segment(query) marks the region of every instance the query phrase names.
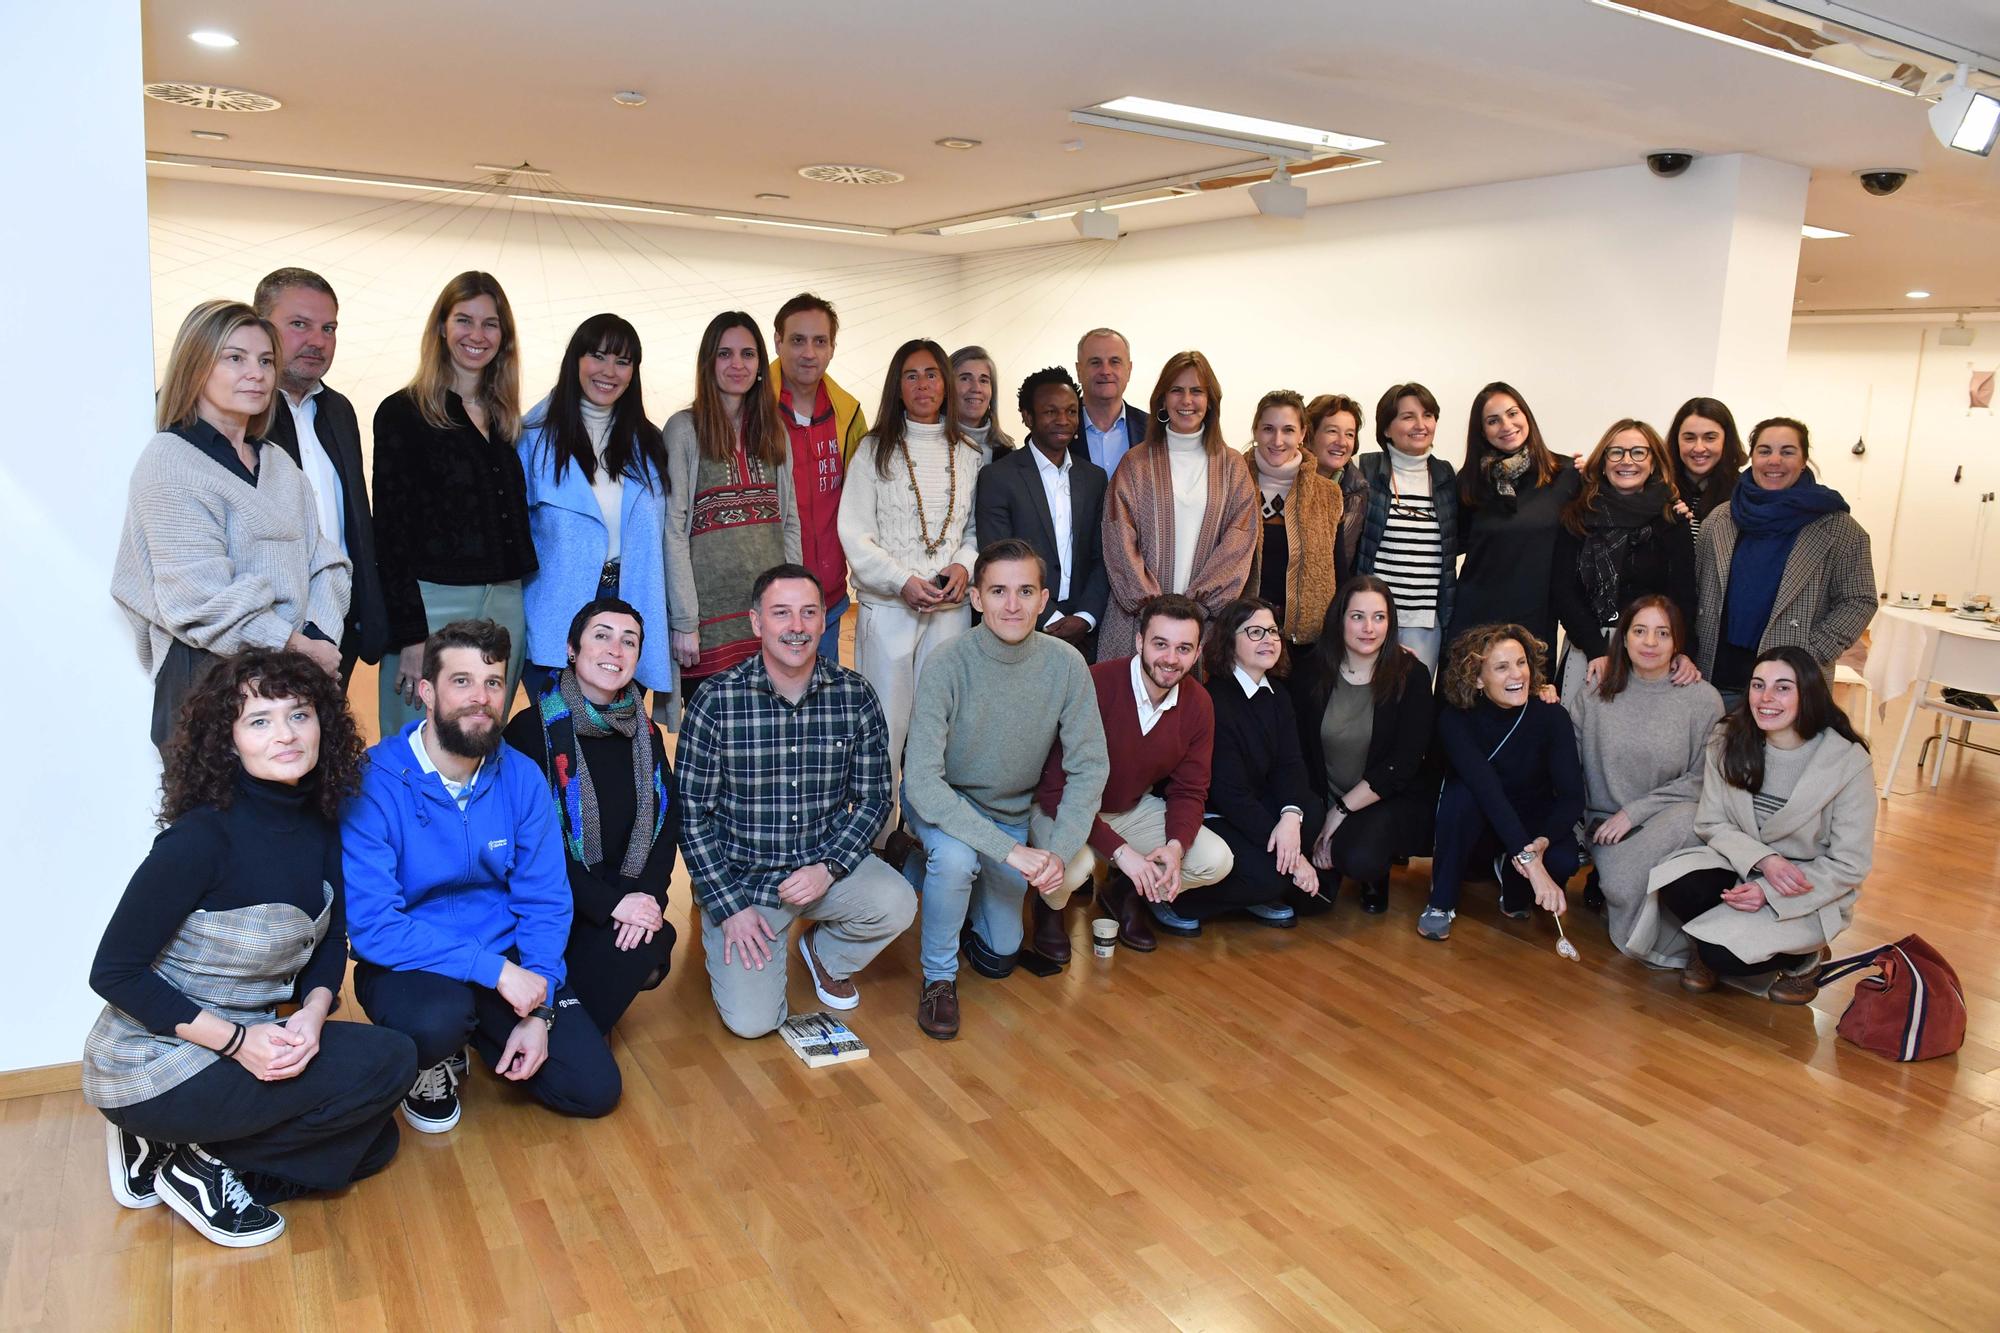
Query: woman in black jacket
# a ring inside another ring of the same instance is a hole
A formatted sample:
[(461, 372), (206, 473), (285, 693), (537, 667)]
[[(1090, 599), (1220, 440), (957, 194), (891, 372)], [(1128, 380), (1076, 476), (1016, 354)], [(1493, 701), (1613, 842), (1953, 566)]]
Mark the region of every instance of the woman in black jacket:
[(1362, 910), (1373, 914), (1387, 910), (1389, 869), (1396, 858), (1424, 850), (1434, 792), (1420, 771), (1432, 734), (1434, 703), (1430, 672), (1417, 657), (1400, 647), (1393, 594), (1384, 580), (1359, 574), (1340, 585), (1311, 658), (1302, 666), (1299, 679), (1301, 742), (1309, 782), (1327, 809), (1312, 846), (1313, 865), (1330, 876), (1318, 901), (1330, 908), (1342, 875), (1360, 882)]
[(1472, 627), (1496, 623), (1518, 623), (1546, 643), (1553, 643), (1557, 616), (1550, 601), (1550, 580), (1562, 510), (1580, 490), (1575, 468), (1548, 450), (1526, 400), (1509, 384), (1495, 381), (1474, 397), (1468, 423), (1466, 460), (1458, 475), (1458, 548), (1464, 555), (1446, 646)]
[[(1565, 685), (1564, 698), (1602, 679), (1608, 660), (1610, 634), (1624, 608), (1641, 596), (1662, 595), (1674, 603), (1687, 625), (1695, 624), (1696, 578), (1692, 530), (1670, 471), (1664, 441), (1649, 424), (1629, 418), (1612, 424), (1584, 463), (1582, 491), (1564, 508), (1556, 546), (1551, 596), (1570, 648), (1555, 675)], [(1675, 654), (1673, 683), (1689, 684), (1700, 676), (1685, 653)]]
[(656, 988), (667, 976), (676, 932), (663, 918), (681, 824), (676, 786), (659, 731), (643, 710), (644, 691), (633, 681), (645, 632), (637, 610), (616, 597), (599, 597), (578, 610), (568, 631), (569, 664), (506, 725), (504, 740), (537, 764), (549, 782), (564, 840), (574, 912), (565, 958), (572, 988), (595, 1026), (607, 1036), (640, 991)]
[[(302, 653), (258, 648), (220, 659), (187, 695), (165, 758), (162, 829), (105, 927), (89, 983), (108, 1002), (86, 1038), (82, 1069), (83, 1097), (105, 1115), (111, 1193), (127, 1209), (166, 1205), (216, 1244), (243, 1249), (275, 1240), (286, 1223), (269, 1205), (311, 1191), (334, 1191), (383, 1169), (398, 1148), (394, 1111), (416, 1078), (416, 1051), (408, 1036), (385, 1027), (328, 1020), (342, 986), (347, 961), (339, 809), (358, 787), (363, 744), (336, 677)], [(300, 1006), (281, 1021), (279, 1005)]]
[(1226, 604), (1209, 626), (1203, 648), (1203, 668), (1214, 715), (1212, 758), (1205, 825), (1228, 845), (1235, 859), (1231, 873), (1213, 885), (1184, 891), (1170, 903), (1148, 904), (1160, 929), (1175, 935), (1199, 935), (1203, 920), (1233, 910), (1243, 910), (1264, 925), (1287, 929), (1296, 925), (1296, 912), (1284, 901), (1290, 894), (1316, 895), (1319, 876), (1307, 857), (1303, 834), (1319, 807), (1306, 778), (1291, 697), (1273, 671), (1280, 669), (1285, 652), (1276, 614), (1269, 602), (1243, 597)]

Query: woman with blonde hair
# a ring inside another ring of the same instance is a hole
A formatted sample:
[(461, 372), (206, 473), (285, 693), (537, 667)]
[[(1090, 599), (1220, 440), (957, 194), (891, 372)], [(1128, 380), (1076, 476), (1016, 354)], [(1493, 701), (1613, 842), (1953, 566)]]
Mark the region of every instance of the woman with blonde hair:
[(1018, 446), (1003, 425), (996, 404), (999, 377), (996, 363), (986, 349), (977, 345), (969, 345), (952, 352), (950, 359), (952, 372), (954, 405), (962, 432), (979, 447), (984, 465), (1011, 452)]
[(1320, 475), (1316, 461), (1305, 453), (1307, 410), (1301, 395), (1288, 389), (1265, 393), (1253, 415), (1253, 444), (1248, 453), (1261, 501), (1259, 540), (1247, 585), (1248, 593), (1270, 605), (1280, 618), (1283, 638), (1296, 655), (1315, 643), (1336, 589), (1336, 551), (1345, 507), (1339, 481)]
[(1110, 481), (1103, 524), (1105, 560), (1111, 593), (1099, 639), (1099, 661), (1130, 655), (1135, 650), (1139, 608), (1147, 599), (1165, 593), (1185, 594), (1212, 616), (1244, 591), (1258, 547), (1259, 492), (1243, 455), (1224, 443), (1220, 425), (1221, 389), (1206, 356), (1190, 349), (1167, 359), (1151, 396), (1152, 423), (1146, 441), (1129, 451)]
[(241, 302), (213, 300), (194, 307), (176, 335), (156, 405), (156, 431), (135, 465), (110, 591), (135, 630), (140, 663), (155, 683), (151, 739), (164, 747), (184, 696), (219, 658), (252, 647), (296, 650), (334, 674), (351, 585), (350, 564), (337, 543), (323, 538), (309, 481), (284, 450), (263, 448), (277, 393), (279, 338), (273, 326)]
[(504, 688), (509, 701), (520, 678), (526, 634), (522, 581), (539, 567), (531, 538), (525, 477), (516, 446), (521, 430), (519, 357), (512, 309), (496, 278), (484, 272), (466, 271), (448, 282), (435, 301), (420, 341), (418, 370), (409, 385), (386, 398), (374, 414), (371, 474), (378, 567), (389, 619), (389, 646), (400, 650), (393, 663), (385, 656), (379, 683), (380, 725), (384, 735), (399, 729), (423, 712), (417, 694), (425, 640), (432, 631), (458, 619), (490, 619), (507, 629), (511, 646)]
[(778, 417), (777, 399), (768, 389), (769, 362), (760, 326), (747, 312), (731, 311), (716, 315), (705, 328), (697, 350), (694, 403), (665, 422), (667, 477), (665, 544), (672, 654), (680, 672), (683, 701), (705, 679), (756, 654), (759, 642), (750, 627), (751, 587), (758, 574), (771, 566), (799, 560), (801, 537), (789, 457), (789, 436)]

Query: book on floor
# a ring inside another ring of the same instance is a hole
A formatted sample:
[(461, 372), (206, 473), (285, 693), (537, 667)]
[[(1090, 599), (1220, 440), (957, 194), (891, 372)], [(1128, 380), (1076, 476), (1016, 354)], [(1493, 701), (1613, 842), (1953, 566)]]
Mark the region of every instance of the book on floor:
[(868, 1058), (869, 1048), (848, 1026), (828, 1012), (818, 1012), (794, 1015), (781, 1024), (780, 1032), (787, 1045), (810, 1067), (815, 1068)]

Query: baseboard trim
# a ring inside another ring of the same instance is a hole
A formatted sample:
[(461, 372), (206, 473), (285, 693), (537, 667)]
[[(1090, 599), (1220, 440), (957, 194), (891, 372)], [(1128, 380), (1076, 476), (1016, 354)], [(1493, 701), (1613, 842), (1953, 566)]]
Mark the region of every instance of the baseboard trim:
[(0, 1073), (0, 1101), (57, 1093), (78, 1091), (81, 1086), (81, 1066), (79, 1061), (61, 1064), (17, 1070)]

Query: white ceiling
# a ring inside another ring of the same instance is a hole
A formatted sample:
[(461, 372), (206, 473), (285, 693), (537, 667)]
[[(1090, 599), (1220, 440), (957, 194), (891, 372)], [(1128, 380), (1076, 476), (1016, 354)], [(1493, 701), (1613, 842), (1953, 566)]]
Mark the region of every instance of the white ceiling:
[[(1236, 153), (1070, 125), (1068, 109), (1135, 92), (1386, 139), (1379, 166), (1309, 179), (1315, 205), (1624, 165), (1657, 148), (1756, 153), (1813, 169), (1808, 220), (1855, 233), (1850, 240), (1805, 243), (1799, 290), (1803, 310), (1906, 306), (1905, 289), (1932, 290), (1929, 308), (2000, 306), (2000, 162), (1943, 150), (1927, 132), (1923, 103), (1571, 0), (1409, 0), (1401, 5), (1272, 0), (1243, 4), (1030, 0), (961, 9), (854, 0), (845, 5), (772, 0), (757, 6), (599, 0), (572, 13), (532, 0), (437, 5), (371, 0), (308, 7), (237, 0), (145, 0), (145, 78), (231, 84), (279, 97), (283, 110), (254, 116), (145, 105), (149, 151), (457, 181), (476, 177), (474, 163), (534, 162), (571, 192), (896, 228), (1230, 164)], [(2000, 6), (1989, 0), (1861, 0), (1859, 7), (1981, 50), (2000, 51)], [(1128, 211), (1124, 225), (1138, 231), (1252, 212), (1242, 190)], [(812, 184), (795, 173), (809, 162), (863, 162), (905, 173), (904, 184), (865, 188)], [(929, 244), (984, 250), (1069, 237), (1069, 223), (1051, 221)], [(1875, 166), (1913, 166), (1921, 172), (1893, 199), (1864, 196), (1850, 173)], [(195, 28), (223, 28), (242, 44), (219, 52), (187, 41)], [(635, 112), (609, 100), (622, 87), (644, 91), (649, 104)], [(983, 140), (969, 153), (933, 146), (948, 134)], [(193, 140), (196, 129), (227, 129), (225, 145)]]

